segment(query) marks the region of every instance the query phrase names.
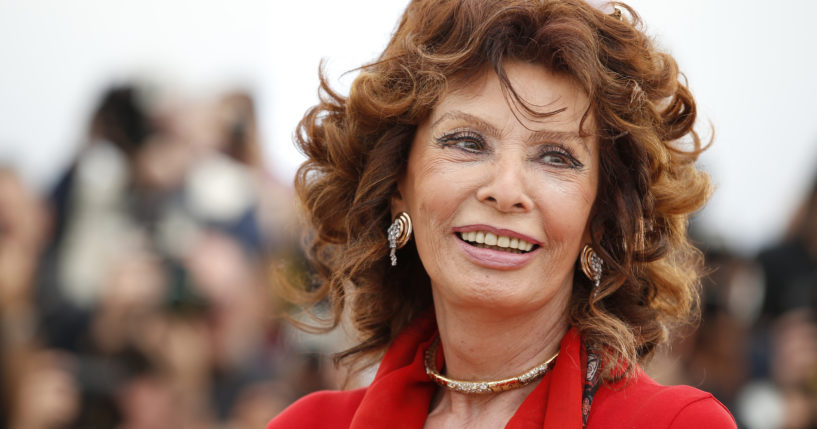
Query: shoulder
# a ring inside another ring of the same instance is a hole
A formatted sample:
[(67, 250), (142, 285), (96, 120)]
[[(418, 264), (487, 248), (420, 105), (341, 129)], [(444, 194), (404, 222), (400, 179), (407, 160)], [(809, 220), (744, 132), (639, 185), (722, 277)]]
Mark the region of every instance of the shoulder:
[(267, 429), (288, 428), (324, 428), (328, 429), (348, 427), (365, 393), (365, 388), (347, 391), (321, 391), (310, 394), (296, 401), (277, 416), (268, 424)]
[(651, 427), (656, 428), (689, 429), (710, 428), (736, 428), (736, 423), (726, 407), (717, 400), (711, 394), (689, 386), (664, 386), (657, 383), (640, 370), (633, 378), (613, 385), (600, 388), (594, 399), (587, 428), (615, 427), (630, 428)]

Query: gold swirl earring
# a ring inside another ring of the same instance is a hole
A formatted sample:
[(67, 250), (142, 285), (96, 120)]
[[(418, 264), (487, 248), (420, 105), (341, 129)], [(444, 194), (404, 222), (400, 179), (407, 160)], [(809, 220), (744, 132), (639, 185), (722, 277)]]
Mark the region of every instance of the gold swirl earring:
[(594, 285), (597, 289), (599, 287), (603, 269), (603, 260), (598, 256), (590, 245), (585, 245), (581, 253), (580, 261), (582, 270), (587, 277), (594, 282)]
[(391, 266), (397, 266), (397, 261), (396, 250), (403, 247), (409, 240), (412, 233), (412, 224), (410, 216), (405, 212), (400, 212), (389, 227), (387, 231), (387, 236), (389, 244), (390, 252)]

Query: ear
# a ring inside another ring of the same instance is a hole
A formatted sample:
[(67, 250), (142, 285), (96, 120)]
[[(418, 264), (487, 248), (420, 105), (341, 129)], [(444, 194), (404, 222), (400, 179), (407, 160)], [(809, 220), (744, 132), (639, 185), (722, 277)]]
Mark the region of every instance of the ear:
[(394, 219), (398, 213), (406, 211), (407, 213), (407, 205), (403, 197), (403, 190), (405, 187), (404, 181), (404, 177), (402, 177), (397, 180), (397, 184), (396, 188), (394, 192), (390, 198), (391, 219)]
[(589, 244), (593, 241), (591, 241), (591, 236), (589, 228), (589, 223), (582, 235), (582, 239), (581, 240), (582, 244)]
[(592, 244), (595, 237), (596, 242), (600, 242), (605, 232), (602, 230), (591, 231), (591, 225), (596, 215), (596, 211), (594, 207), (590, 213), (588, 217), (584, 231), (582, 235), (582, 244)]

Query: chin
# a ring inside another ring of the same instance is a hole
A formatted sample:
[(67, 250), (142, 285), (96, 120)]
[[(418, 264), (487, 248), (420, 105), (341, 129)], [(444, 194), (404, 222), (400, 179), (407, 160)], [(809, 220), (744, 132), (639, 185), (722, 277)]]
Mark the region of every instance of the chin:
[(449, 296), (441, 297), (456, 306), (465, 307), (475, 311), (488, 310), (494, 313), (509, 313), (518, 314), (522, 312), (534, 311), (545, 306), (553, 295), (543, 296), (540, 290), (538, 296), (531, 296), (534, 294), (520, 294), (519, 291), (510, 291), (506, 289), (497, 289), (496, 285), (481, 287), (475, 285), (468, 289), (454, 292)]

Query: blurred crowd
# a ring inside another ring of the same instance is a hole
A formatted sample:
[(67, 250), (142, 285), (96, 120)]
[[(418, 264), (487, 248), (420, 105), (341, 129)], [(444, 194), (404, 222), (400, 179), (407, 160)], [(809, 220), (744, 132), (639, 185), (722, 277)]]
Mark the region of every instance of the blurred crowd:
[(708, 272), (702, 284), (702, 316), (699, 322), (680, 331), (670, 346), (661, 351), (648, 369), (659, 381), (669, 384), (689, 384), (711, 392), (733, 412), (740, 427), (754, 429), (790, 429), (817, 428), (817, 179), (792, 220), (784, 237), (749, 257), (731, 251), (725, 244), (700, 236), (698, 241), (706, 257)]
[(48, 195), (36, 195), (8, 165), (0, 169), (0, 402), (0, 425), (11, 428), (260, 428), (278, 411), (303, 394), (320, 388), (335, 387), (331, 371), (323, 371), (327, 355), (309, 343), (295, 341), (277, 314), (282, 307), (270, 291), (275, 276), (303, 275), (290, 186), (276, 182), (263, 165), (252, 95), (237, 90), (196, 97), (170, 96), (146, 85), (125, 85), (111, 88), (103, 94), (90, 119), (84, 144)]
[[(0, 166), (0, 427), (17, 429), (74, 428), (158, 429), (163, 428), (261, 428), (281, 409), (308, 391), (342, 386), (344, 376), (332, 366), (329, 352), (338, 350), (343, 339), (335, 336), (312, 339), (299, 336), (280, 316), (286, 308), (276, 297), (272, 285), (280, 276), (302, 277), (308, 273), (298, 245), (300, 236), (291, 188), (274, 180), (263, 163), (253, 97), (244, 91), (228, 91), (204, 97), (171, 97), (145, 85), (130, 84), (113, 87), (103, 94), (90, 118), (84, 143), (50, 192), (42, 196), (28, 187), (10, 165)], [(701, 321), (678, 331), (671, 345), (659, 352), (647, 370), (662, 383), (693, 385), (714, 393), (747, 428), (817, 428), (817, 226), (817, 182), (784, 238), (752, 257), (734, 253), (725, 245), (700, 237), (710, 270), (703, 284)]]

